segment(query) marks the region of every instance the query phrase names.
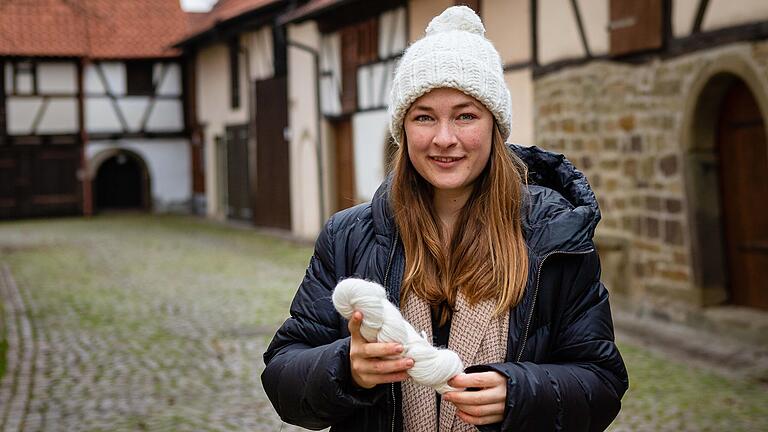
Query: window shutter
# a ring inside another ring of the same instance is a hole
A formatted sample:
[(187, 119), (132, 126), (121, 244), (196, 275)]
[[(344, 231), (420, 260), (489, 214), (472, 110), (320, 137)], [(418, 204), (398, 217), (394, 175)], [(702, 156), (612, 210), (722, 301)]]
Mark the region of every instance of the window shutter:
[(153, 65), (151, 61), (138, 60), (126, 62), (126, 93), (129, 95), (151, 95), (154, 93), (153, 78)]
[(347, 113), (352, 112), (356, 109), (357, 101), (356, 95), (357, 79), (356, 73), (357, 69), (358, 43), (357, 30), (355, 26), (350, 26), (341, 30), (341, 40), (342, 62), (341, 78), (342, 84), (341, 107), (343, 113)]
[(631, 0), (610, 0), (610, 21), (609, 25), (610, 35), (610, 54), (616, 56), (641, 51), (657, 49), (662, 47), (663, 39), (662, 10), (662, 0), (645, 0), (641, 1)]
[(358, 24), (358, 34), (359, 38), (358, 51), (358, 58), (359, 64), (363, 64), (373, 62), (378, 59), (378, 18), (373, 18)]
[(342, 113), (354, 112), (357, 108), (357, 69), (361, 65), (378, 61), (378, 43), (379, 33), (378, 16), (370, 19), (347, 26), (340, 30), (341, 40), (342, 70), (341, 69), (342, 92), (341, 99)]

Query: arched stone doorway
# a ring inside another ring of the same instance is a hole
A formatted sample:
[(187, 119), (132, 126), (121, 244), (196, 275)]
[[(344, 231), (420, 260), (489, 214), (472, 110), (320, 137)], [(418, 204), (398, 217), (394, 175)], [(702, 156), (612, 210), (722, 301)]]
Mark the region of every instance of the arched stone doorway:
[(149, 189), (149, 177), (146, 165), (141, 156), (126, 150), (116, 150), (107, 155), (103, 155), (93, 178), (93, 191), (94, 207), (96, 211), (113, 210), (150, 210)]
[[(768, 279), (768, 174), (768, 144), (766, 140), (766, 125), (760, 100), (766, 97), (759, 93), (759, 83), (747, 69), (747, 74), (724, 71), (711, 74), (702, 82), (690, 123), (686, 161), (688, 201), (692, 238), (692, 254), (696, 284), (702, 291), (704, 305), (729, 304), (768, 309), (768, 291), (765, 287)], [(735, 72), (746, 72), (741, 66)]]

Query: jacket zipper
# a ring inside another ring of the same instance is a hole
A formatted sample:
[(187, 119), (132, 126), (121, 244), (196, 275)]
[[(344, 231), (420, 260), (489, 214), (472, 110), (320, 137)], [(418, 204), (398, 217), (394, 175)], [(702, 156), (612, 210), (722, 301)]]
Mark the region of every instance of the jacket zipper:
[(395, 253), (398, 240), (398, 235), (396, 231), (393, 241), (388, 260), (383, 282), (385, 289), (387, 286), (390, 272), (394, 258)]
[[(396, 231), (392, 242), (393, 243), (391, 248), (385, 273), (383, 282), (386, 289), (388, 284), (389, 276), (394, 258), (398, 240), (398, 235)], [(392, 400), (392, 407), (391, 432), (395, 432), (396, 414), (396, 409), (395, 384), (391, 382), (390, 387), (390, 392)]]
[(536, 283), (533, 295), (532, 303), (529, 312), (521, 343), (520, 349), (515, 362), (520, 362), (526, 345), (533, 314), (536, 304), (540, 283), (540, 279), (543, 266), (547, 258), (555, 254), (581, 255), (590, 253), (595, 250), (592, 248), (584, 251), (561, 251), (557, 250), (549, 252), (544, 256), (538, 266), (536, 278)]

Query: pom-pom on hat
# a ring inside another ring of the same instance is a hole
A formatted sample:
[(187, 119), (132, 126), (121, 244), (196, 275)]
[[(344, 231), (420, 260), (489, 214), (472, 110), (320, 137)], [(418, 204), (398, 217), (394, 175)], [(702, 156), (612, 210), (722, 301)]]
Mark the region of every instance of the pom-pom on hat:
[(504, 81), (503, 68), (500, 56), (490, 41), (484, 37), (485, 29), (480, 19), (473, 10), (465, 6), (452, 6), (432, 20), (427, 27), (425, 36), (411, 45), (404, 53), (396, 70), (390, 95), (389, 111), (390, 117), (390, 131), (396, 143), (402, 144), (404, 131), (403, 122), (405, 114), (416, 99), (435, 88), (454, 88), (478, 100), (493, 114), (502, 136), (506, 140), (511, 130), (511, 97)]

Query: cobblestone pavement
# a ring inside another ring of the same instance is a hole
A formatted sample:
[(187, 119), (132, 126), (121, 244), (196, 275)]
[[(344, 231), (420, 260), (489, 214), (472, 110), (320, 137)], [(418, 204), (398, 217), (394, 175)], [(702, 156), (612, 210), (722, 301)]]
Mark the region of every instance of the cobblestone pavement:
[[(253, 231), (220, 226), (189, 217), (111, 216), (94, 218), (0, 223), (0, 337), (5, 330), (8, 348), (6, 371), (0, 384), (0, 431), (297, 431), (301, 429), (281, 423), (262, 390), (259, 375), (264, 366), (261, 357), (276, 327), (284, 320), (295, 288), (301, 279), (312, 248), (258, 235)], [(630, 373), (631, 386), (611, 431), (768, 431), (768, 388), (763, 384), (720, 376), (619, 341)]]
[(0, 225), (0, 281), (8, 345), (7, 371), (0, 385), (0, 431), (111, 431), (115, 430), (190, 431), (289, 431), (304, 430), (280, 423), (262, 389), (259, 376), (263, 366), (261, 357), (302, 274), (310, 250), (242, 232), (176, 218), (152, 224), (141, 218), (98, 220)]

